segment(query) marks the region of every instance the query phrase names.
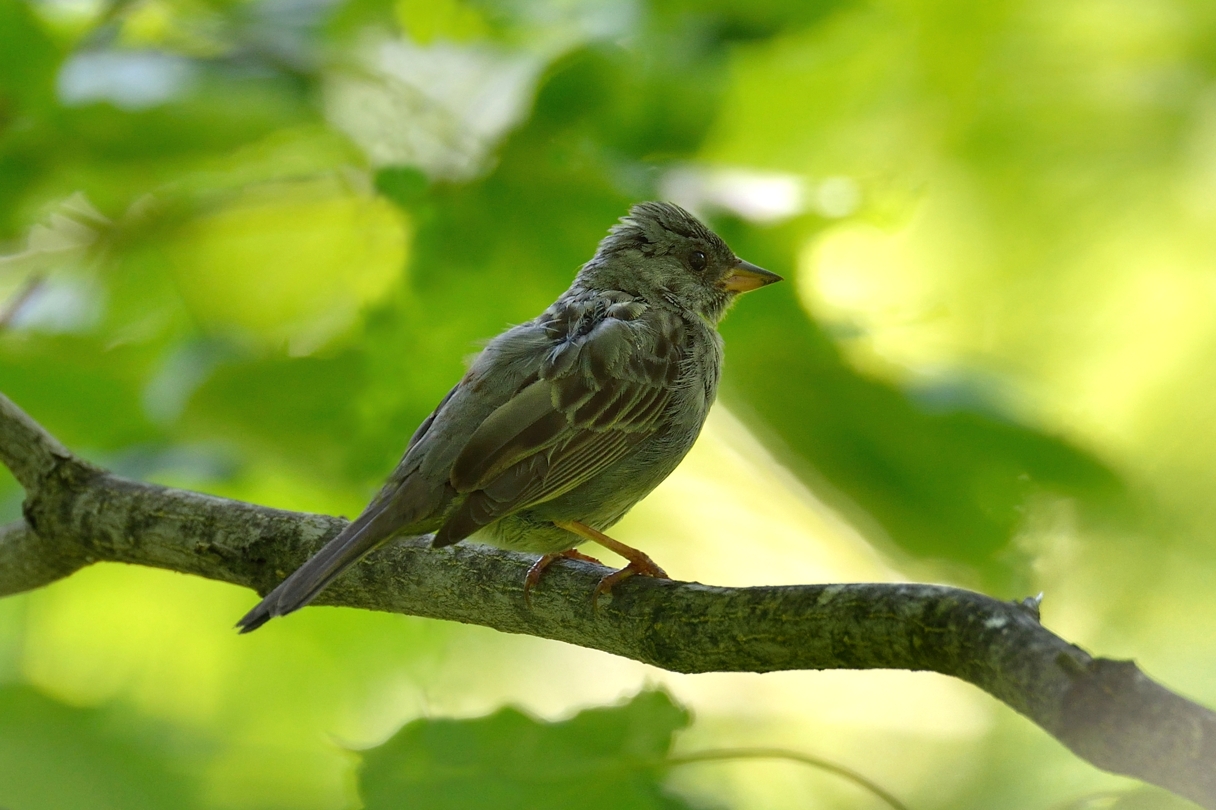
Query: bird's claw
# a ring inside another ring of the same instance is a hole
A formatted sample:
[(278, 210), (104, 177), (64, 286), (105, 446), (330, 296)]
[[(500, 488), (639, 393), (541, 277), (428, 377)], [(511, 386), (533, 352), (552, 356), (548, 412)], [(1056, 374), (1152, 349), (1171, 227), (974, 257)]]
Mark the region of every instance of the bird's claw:
[(605, 594), (610, 594), (613, 587), (620, 582), (635, 575), (641, 575), (657, 579), (670, 580), (666, 572), (648, 557), (639, 553), (639, 558), (632, 560), (623, 568), (603, 577), (597, 585), (593, 593), (593, 606), (598, 610), (600, 597)]
[(529, 569), (525, 577), (523, 592), (525, 604), (531, 607), (531, 591), (538, 583), (545, 570), (555, 561), (559, 559), (570, 559), (593, 563), (599, 565), (604, 565), (601, 561), (572, 548), (561, 552), (542, 555)]

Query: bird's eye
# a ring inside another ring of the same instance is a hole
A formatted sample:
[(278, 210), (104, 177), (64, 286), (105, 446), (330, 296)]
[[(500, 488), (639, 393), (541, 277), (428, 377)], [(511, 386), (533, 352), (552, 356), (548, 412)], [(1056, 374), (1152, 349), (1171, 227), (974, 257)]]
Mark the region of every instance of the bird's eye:
[(689, 258), (689, 264), (692, 270), (696, 272), (701, 272), (707, 267), (707, 257), (702, 251), (693, 251)]

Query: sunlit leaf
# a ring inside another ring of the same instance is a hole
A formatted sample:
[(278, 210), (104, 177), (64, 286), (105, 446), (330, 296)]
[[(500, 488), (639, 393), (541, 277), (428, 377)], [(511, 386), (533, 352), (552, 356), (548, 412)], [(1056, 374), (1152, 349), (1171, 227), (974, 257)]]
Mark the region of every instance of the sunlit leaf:
[(317, 182), (254, 188), (235, 201), (186, 225), (169, 251), (177, 269), (177, 282), (190, 309), (205, 326), (236, 328), (300, 355), (311, 353), (350, 326), (362, 307), (379, 299), (400, 276), (406, 257), (408, 230), (401, 212), (381, 199), (359, 195), (334, 183)]

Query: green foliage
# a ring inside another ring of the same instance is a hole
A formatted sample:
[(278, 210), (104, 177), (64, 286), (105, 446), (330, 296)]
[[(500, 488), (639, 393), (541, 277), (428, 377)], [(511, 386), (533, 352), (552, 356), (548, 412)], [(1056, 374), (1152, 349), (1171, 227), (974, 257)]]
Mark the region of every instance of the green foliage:
[(46, 134), (41, 125), (43, 118), (54, 103), (54, 72), (61, 55), (49, 35), (38, 23), (28, 5), (20, 0), (3, 0), (0, 4), (0, 175), (4, 182), (0, 182), (0, 235), (11, 236), (23, 223), (15, 216), (17, 204), (37, 176), (41, 159), (45, 160), (37, 141)]
[[(904, 391), (851, 370), (820, 327), (807, 317), (788, 286), (738, 309), (722, 328), (731, 348), (724, 398), (743, 412), (756, 414), (771, 431), (773, 449), (796, 470), (808, 463), (840, 490), (839, 508), (858, 509), (879, 521), (905, 549), (917, 555), (954, 558), (994, 575), (1010, 560), (997, 556), (1022, 523), (1027, 500), (1044, 489), (1076, 496), (1084, 503), (1109, 507), (1123, 493), (1120, 481), (1108, 468), (1075, 446), (1013, 421), (981, 386), (960, 378), (934, 390)], [(790, 378), (805, 381), (807, 385), (789, 386)]]
[(690, 806), (664, 792), (660, 783), (662, 761), (670, 749), (673, 733), (688, 724), (688, 716), (664, 692), (643, 692), (622, 706), (587, 710), (566, 721), (544, 724), (513, 708), (504, 708), (487, 717), (470, 720), (414, 720), (381, 746), (365, 752), (360, 785), (366, 810), (412, 807), (449, 810), (485, 808), (559, 810), (576, 806), (596, 810), (676, 810)]
[(197, 785), (168, 754), (164, 732), (148, 726), (127, 713), (70, 707), (24, 686), (7, 686), (0, 689), (0, 805), (18, 810), (58, 810), (69, 807), (80, 810), (152, 809), (186, 809), (196, 807)]

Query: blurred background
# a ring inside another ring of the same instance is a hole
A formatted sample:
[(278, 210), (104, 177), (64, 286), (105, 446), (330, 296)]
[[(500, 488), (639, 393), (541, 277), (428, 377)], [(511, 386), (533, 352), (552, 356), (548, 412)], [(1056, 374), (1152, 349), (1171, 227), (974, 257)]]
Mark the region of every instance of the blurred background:
[[(726, 585), (914, 579), (957, 584), (1011, 600), (1044, 591), (1044, 624), (1095, 653), (1137, 660), (1154, 678), (1216, 706), (1216, 497), (1216, 6), (1205, 0), (586, 0), (0, 0), (0, 389), (78, 453), (126, 475), (284, 508), (355, 515), (482, 340), (546, 307), (632, 201), (669, 198), (704, 216), (743, 257), (785, 276), (788, 282), (743, 299), (723, 323), (728, 359), (720, 402), (691, 457), (615, 532), (681, 578)], [(653, 751), (682, 753), (742, 745), (781, 746), (851, 766), (916, 808), (1172, 808), (1181, 802), (1096, 770), (976, 688), (928, 673), (875, 672), (673, 675), (600, 653), (453, 624), (333, 608), (312, 608), (244, 638), (230, 630), (255, 594), (171, 572), (105, 565), (0, 604), (0, 805), (9, 808), (226, 808), (465, 807), (373, 779), (375, 768), (428, 780), (427, 733), (477, 734), (501, 726), (560, 730), (575, 747), (604, 740), (595, 722), (544, 725), (660, 687), (689, 715), (651, 694), (618, 711), (657, 727)], [(653, 771), (639, 791), (590, 790), (606, 807), (877, 808), (880, 800), (832, 776), (786, 763), (739, 761)], [(18, 519), (22, 492), (0, 471), (0, 519)]]

